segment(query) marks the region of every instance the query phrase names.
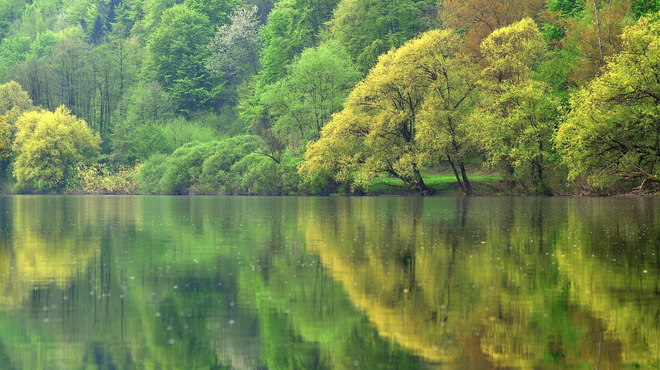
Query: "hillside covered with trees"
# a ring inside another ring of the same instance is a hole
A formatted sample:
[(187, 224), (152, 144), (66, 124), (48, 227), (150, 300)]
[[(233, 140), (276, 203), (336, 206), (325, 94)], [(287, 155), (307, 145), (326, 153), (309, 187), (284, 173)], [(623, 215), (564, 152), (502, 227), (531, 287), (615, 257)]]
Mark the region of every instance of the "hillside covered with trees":
[(426, 194), (438, 192), (431, 179), (439, 174), (451, 175), (455, 189), (467, 195), (484, 191), (476, 176), (501, 179), (497, 190), (506, 193), (542, 194), (656, 192), (660, 184), (660, 3), (656, 0), (391, 0), (0, 0), (0, 192), (45, 193), (54, 192), (172, 194), (297, 194), (370, 193), (383, 186)]

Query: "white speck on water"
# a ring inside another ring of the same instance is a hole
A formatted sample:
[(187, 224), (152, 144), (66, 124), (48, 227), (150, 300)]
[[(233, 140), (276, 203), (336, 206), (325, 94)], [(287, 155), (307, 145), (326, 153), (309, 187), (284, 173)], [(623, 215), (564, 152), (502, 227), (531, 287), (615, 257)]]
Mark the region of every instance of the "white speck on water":
[(158, 311), (156, 314), (156, 317), (160, 317), (161, 315), (160, 311), (159, 313)]
[(44, 321), (46, 323), (50, 322), (49, 321), (49, 318), (45, 318)]
[(175, 343), (175, 340), (173, 339), (169, 339), (168, 341), (169, 342), (167, 343), (171, 345)]
[(167, 326), (166, 329), (167, 330), (169, 331), (172, 330), (172, 326)]
[(174, 289), (178, 289), (178, 285), (174, 285), (173, 289), (174, 287)]
[(235, 320), (231, 319), (230, 321), (229, 319), (229, 324), (231, 325), (235, 324)]

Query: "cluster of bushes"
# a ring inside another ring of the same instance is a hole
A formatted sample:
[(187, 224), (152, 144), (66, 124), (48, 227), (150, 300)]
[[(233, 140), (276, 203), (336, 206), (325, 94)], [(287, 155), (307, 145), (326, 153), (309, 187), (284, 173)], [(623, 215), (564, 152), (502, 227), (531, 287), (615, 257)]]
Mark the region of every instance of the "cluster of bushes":
[(301, 152), (285, 151), (279, 161), (258, 152), (262, 145), (260, 137), (252, 135), (242, 135), (226, 139), (209, 142), (194, 142), (185, 144), (176, 150), (169, 156), (162, 154), (153, 155), (144, 163), (138, 176), (138, 192), (145, 194), (236, 194), (259, 195), (316, 194), (326, 194), (335, 190), (335, 184), (329, 177), (317, 176), (310, 179), (302, 179), (298, 173), (298, 165), (303, 159)]

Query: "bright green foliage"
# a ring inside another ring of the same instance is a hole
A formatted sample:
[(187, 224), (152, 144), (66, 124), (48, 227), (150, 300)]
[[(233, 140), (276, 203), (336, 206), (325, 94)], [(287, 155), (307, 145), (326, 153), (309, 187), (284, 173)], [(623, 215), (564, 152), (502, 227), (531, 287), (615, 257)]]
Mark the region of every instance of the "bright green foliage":
[(250, 135), (242, 135), (221, 141), (212, 154), (204, 160), (202, 167), (201, 185), (205, 192), (214, 193), (223, 192), (225, 186), (230, 179), (232, 166), (246, 156), (256, 151), (260, 143), (258, 137)]
[(16, 124), (18, 131), (14, 142), (13, 149), (18, 155), (14, 164), (14, 175), (18, 181), (18, 188), (24, 191), (34, 190), (43, 191), (60, 191), (66, 189), (75, 174), (75, 167), (81, 164), (89, 162), (99, 154), (100, 137), (92, 132), (84, 121), (75, 117), (64, 107), (60, 107), (55, 112), (41, 111), (29, 112), (20, 117)]
[(259, 78), (263, 85), (271, 84), (284, 76), (286, 72), (286, 66), (294, 60), (295, 56), (301, 53), (306, 48), (319, 45), (321, 26), (331, 18), (332, 12), (339, 0), (282, 0), (277, 2), (268, 17), (268, 22), (261, 33), (264, 46), (260, 61), (262, 68)]
[(640, 17), (649, 14), (657, 13), (660, 9), (660, 1), (656, 0), (639, 0), (637, 1), (631, 1), (631, 7), (636, 17)]
[(21, 61), (25, 60), (28, 55), (30, 50), (31, 40), (29, 36), (25, 36), (19, 33), (12, 34), (13, 35), (3, 39), (0, 45), (0, 65), (6, 67), (10, 67)]
[(109, 0), (77, 0), (70, 3), (66, 10), (65, 21), (71, 25), (80, 25), (85, 33), (86, 38), (95, 44), (101, 43), (105, 35), (108, 30), (109, 22), (111, 15), (111, 5)]
[(168, 139), (163, 127), (151, 122), (149, 122), (141, 126), (140, 126), (135, 129), (135, 140), (133, 148), (133, 152), (137, 160), (146, 160), (151, 154), (160, 153), (171, 153), (171, 143)]
[(549, 87), (543, 83), (531, 80), (532, 73), (542, 60), (547, 48), (546, 44), (535, 23), (529, 18), (495, 31), (482, 42), (481, 50), (486, 66), (483, 71), (481, 84), (485, 87), (485, 95), (480, 114), (476, 116), (483, 145), (486, 152), (488, 165), (505, 171), (510, 181), (515, 181), (524, 187), (527, 192), (550, 192), (545, 176), (547, 171), (556, 160), (551, 141), (555, 129), (559, 106), (559, 101), (553, 98)]
[(194, 10), (201, 14), (205, 14), (209, 19), (209, 25), (215, 32), (215, 28), (227, 21), (228, 16), (232, 9), (236, 7), (239, 2), (238, 0), (184, 0), (184, 4), (189, 8)]
[(20, 18), (27, 2), (23, 0), (0, 0), (0, 39), (4, 38), (6, 33), (11, 25), (14, 21)]
[[(462, 86), (461, 63), (457, 61), (456, 76), (451, 76), (451, 84), (458, 84), (457, 96), (444, 100), (434, 95), (444, 92), (440, 79), (444, 77), (441, 63), (453, 60), (452, 55), (446, 56), (443, 52), (457, 53), (460, 43), (449, 31), (430, 31), (383, 56), (362, 83), (358, 84), (347, 100), (344, 110), (334, 116), (332, 121), (323, 129), (321, 139), (310, 146), (306, 154), (307, 161), (301, 165), (300, 172), (306, 176), (317, 173), (334, 174), (339, 182), (354, 182), (359, 186), (368, 186), (374, 178), (386, 173), (400, 179), (409, 187), (422, 192), (429, 192), (420, 174), (428, 157), (427, 151), (419, 141), (420, 128), (426, 114), (430, 121), (443, 114), (441, 104), (454, 104), (448, 109), (455, 111), (461, 95), (466, 96), (471, 88)], [(425, 141), (430, 147), (431, 138)]]
[(140, 172), (136, 175), (138, 184), (137, 191), (140, 194), (160, 194), (160, 181), (164, 174), (167, 167), (167, 162), (168, 156), (164, 154), (154, 154), (147, 159), (140, 168)]
[(221, 88), (218, 79), (211, 76), (205, 65), (205, 59), (209, 53), (207, 46), (213, 33), (209, 26), (208, 17), (183, 5), (177, 5), (163, 12), (161, 24), (151, 36), (148, 46), (149, 56), (146, 67), (149, 76), (161, 83), (169, 93), (178, 111), (185, 114), (189, 114), (204, 107), (212, 107), (215, 99)]
[(366, 72), (377, 63), (379, 55), (393, 48), (399, 47), (418, 33), (420, 29), (419, 19), (424, 5), (424, 1), (414, 0), (399, 0), (389, 1), (367, 0), (342, 0), (337, 6), (329, 25), (332, 36), (346, 47), (350, 54), (362, 71)]
[(169, 141), (173, 144), (174, 148), (178, 148), (188, 143), (195, 142), (205, 142), (216, 141), (221, 135), (215, 128), (209, 125), (202, 120), (187, 120), (182, 117), (179, 117), (165, 124), (165, 131)]
[(585, 3), (584, 1), (576, 0), (550, 0), (548, 3), (548, 9), (552, 11), (560, 13), (564, 17), (570, 17), (576, 15), (584, 9)]
[(330, 41), (318, 47), (306, 49), (296, 61), (290, 66), (287, 76), (273, 85), (267, 87), (261, 97), (261, 101), (275, 121), (272, 128), (282, 140), (295, 147), (309, 141), (319, 140), (321, 130), (330, 119), (332, 114), (342, 109), (344, 101), (361, 76), (351, 62), (350, 58), (341, 45), (334, 41)]
[(138, 84), (133, 92), (127, 100), (125, 109), (126, 115), (125, 119), (130, 122), (136, 124), (142, 124), (148, 122), (155, 122), (172, 119), (174, 107), (170, 98), (158, 82), (153, 81), (149, 83), (142, 82)]
[(166, 169), (160, 182), (162, 192), (172, 194), (187, 194), (192, 186), (199, 183), (202, 172), (202, 166), (204, 162), (215, 150), (218, 143), (213, 141), (212, 143), (190, 143), (186, 144), (175, 151), (168, 160)]
[(279, 186), (281, 182), (278, 176), (278, 165), (269, 158), (257, 153), (253, 153), (244, 157), (232, 166), (231, 171), (231, 178), (229, 179), (227, 189), (229, 193), (258, 195), (260, 194), (279, 195)]
[(657, 15), (642, 18), (634, 25), (627, 28), (623, 35), (623, 51), (608, 63), (603, 75), (571, 97), (571, 109), (558, 131), (556, 140), (564, 159), (570, 170), (569, 179), (575, 179), (584, 173), (592, 185), (601, 186), (622, 177), (659, 182), (657, 175), (660, 170), (660, 112), (658, 108), (660, 100), (660, 83), (657, 78), (657, 72), (660, 68), (660, 22)]
[(430, 31), (424, 38), (429, 40), (424, 43), (420, 42), (407, 46), (412, 49), (409, 57), (412, 63), (417, 63), (416, 67), (422, 70), (425, 78), (430, 80), (428, 93), (419, 116), (419, 130), (416, 137), (424, 149), (426, 160), (431, 163), (447, 160), (452, 168), (458, 183), (465, 194), (471, 194), (472, 190), (465, 168), (465, 163), (473, 154), (477, 146), (469, 116), (474, 108), (474, 97), (477, 86), (477, 65), (464, 52), (464, 44), (460, 36), (450, 30)]

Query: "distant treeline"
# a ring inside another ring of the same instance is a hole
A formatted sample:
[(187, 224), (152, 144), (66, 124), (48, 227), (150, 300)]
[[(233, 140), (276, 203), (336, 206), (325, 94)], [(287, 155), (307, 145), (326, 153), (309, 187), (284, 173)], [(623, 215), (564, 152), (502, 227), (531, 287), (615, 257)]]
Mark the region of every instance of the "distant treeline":
[(441, 170), (455, 175), (457, 189), (468, 195), (475, 192), (471, 176), (477, 173), (502, 177), (502, 191), (514, 194), (550, 194), (636, 192), (657, 192), (660, 154), (660, 1), (613, 0), (439, 0), (210, 0), (0, 0), (0, 191), (177, 194), (297, 194), (368, 193), (378, 179), (396, 180), (405, 190), (433, 194), (422, 174)]

